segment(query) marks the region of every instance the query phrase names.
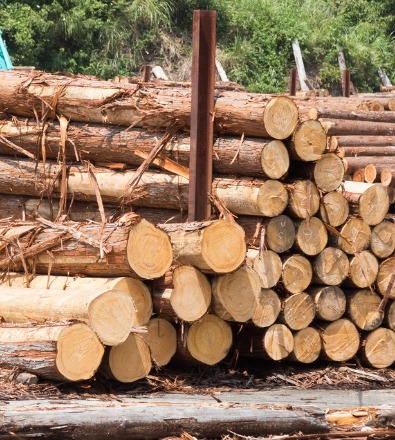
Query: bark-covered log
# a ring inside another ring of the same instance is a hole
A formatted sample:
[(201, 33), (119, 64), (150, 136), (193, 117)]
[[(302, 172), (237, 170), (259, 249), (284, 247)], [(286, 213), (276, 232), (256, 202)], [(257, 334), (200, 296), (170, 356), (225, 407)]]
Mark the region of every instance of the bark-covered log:
[(366, 135), (370, 136), (374, 135), (381, 136), (395, 136), (395, 123), (363, 121), (356, 121), (340, 119), (334, 119), (322, 118), (320, 121), (324, 127), (328, 136), (353, 136)]
[(361, 96), (348, 98), (342, 97), (309, 97), (301, 98), (297, 97), (293, 100), (297, 104), (299, 111), (302, 109), (320, 108), (339, 109), (353, 111), (359, 110), (358, 106), (364, 105), (364, 109), (368, 109), (370, 105), (376, 102), (380, 103), (384, 108), (386, 110), (395, 111), (395, 98), (391, 95), (381, 97), (376, 95), (374, 96)]
[(376, 161), (380, 161), (384, 157), (393, 157), (395, 154), (395, 146), (362, 146), (358, 145), (360, 146), (340, 147), (344, 150), (344, 155), (347, 159), (347, 165), (349, 162), (348, 158), (359, 157), (365, 157), (365, 156), (373, 158), (373, 157), (377, 158)]
[[(48, 275), (35, 275), (29, 277), (29, 287), (34, 288), (61, 290), (94, 290), (113, 289), (123, 291), (131, 297), (136, 310), (136, 316), (134, 322), (134, 326), (143, 326), (147, 324), (152, 314), (152, 303), (150, 291), (146, 285), (141, 281), (130, 277), (110, 278), (103, 277), (99, 278), (58, 276), (54, 275), (48, 277)], [(26, 277), (24, 273), (8, 272), (0, 281), (0, 286), (21, 287), (27, 287)]]
[[(155, 127), (169, 121), (172, 117), (177, 117), (189, 125), (191, 108), (191, 89), (182, 88), (174, 89), (149, 83), (143, 86), (131, 84), (111, 83), (87, 77), (65, 77), (37, 72), (34, 77), (19, 73), (1, 71), (0, 76), (1, 111), (20, 116), (35, 117), (34, 108), (40, 117), (49, 109), (50, 115), (55, 120), (55, 114), (61, 114), (74, 121), (130, 126), (134, 124)], [(284, 96), (270, 97), (263, 95), (239, 92), (225, 92), (217, 91), (215, 105), (214, 127), (217, 132), (239, 134), (243, 133), (248, 136), (270, 137), (285, 139), (291, 135), (298, 121), (298, 109), (290, 98)]]
[(364, 168), (372, 163), (375, 166), (379, 177), (379, 174), (385, 169), (389, 169), (395, 175), (395, 167), (393, 157), (388, 157), (366, 156), (355, 156), (351, 157), (344, 158), (347, 163), (347, 172), (352, 173), (357, 169)]
[[(136, 278), (154, 279), (160, 277), (170, 268), (173, 257), (173, 252), (168, 235), (163, 231), (145, 220), (140, 220), (129, 226), (123, 226), (119, 224), (105, 224), (102, 230), (103, 243), (109, 251), (101, 257), (98, 238), (101, 230), (101, 225), (95, 224), (82, 225), (78, 230), (78, 234), (51, 248), (52, 257), (44, 252), (26, 260), (29, 265), (35, 265), (36, 272), (47, 274), (51, 263), (51, 274), (74, 276), (80, 274), (91, 276), (108, 276), (112, 277), (129, 276)], [(33, 245), (40, 245), (58, 234), (58, 230), (51, 228), (47, 228), (35, 235)], [(13, 258), (9, 260), (11, 270), (20, 269), (20, 262), (14, 267)], [(25, 244), (28, 237), (24, 236), (20, 240), (21, 244)], [(0, 231), (9, 225), (7, 224), (0, 226)], [(36, 228), (41, 223), (33, 223)], [(89, 240), (97, 245), (88, 244)], [(76, 225), (71, 223), (70, 227)]]
[(315, 120), (324, 118), (325, 119), (339, 119), (353, 121), (364, 121), (384, 123), (395, 123), (395, 112), (391, 111), (381, 111), (383, 112), (375, 111), (352, 111), (340, 109), (328, 108), (322, 108), (318, 107), (316, 108), (311, 108), (309, 112), (309, 117)]
[(15, 326), (0, 328), (0, 363), (9, 368), (18, 368), (32, 373), (46, 379), (65, 381), (76, 381), (90, 379), (98, 369), (104, 353), (104, 348), (96, 335), (87, 325), (79, 323), (64, 325), (48, 325), (19, 327)]
[(7, 323), (56, 322), (78, 321), (86, 323), (99, 337), (102, 342), (107, 345), (119, 345), (127, 338), (134, 323), (136, 313), (130, 296), (124, 292), (116, 290), (54, 290), (27, 288), (7, 287), (1, 286), (0, 291), (0, 304), (2, 320)]
[(361, 345), (358, 353), (358, 357), (363, 363), (369, 367), (378, 368), (386, 368), (392, 365), (395, 360), (395, 332), (389, 329), (383, 328), (379, 328), (361, 337)]
[(341, 147), (378, 147), (395, 146), (395, 136), (389, 136), (361, 135), (356, 136), (333, 136), (330, 141), (332, 148)]
[[(147, 154), (155, 147), (163, 132), (153, 132), (136, 128), (127, 131), (122, 127), (117, 127), (95, 124), (69, 123), (67, 132), (66, 149), (66, 159), (71, 160), (81, 159), (103, 164), (108, 163), (135, 165), (140, 165), (144, 159), (135, 153), (140, 151)], [(213, 172), (244, 175), (248, 166), (248, 175), (276, 179), (283, 177), (289, 169), (289, 159), (287, 149), (281, 141), (277, 140), (244, 137), (241, 141), (240, 137), (223, 136), (216, 137), (213, 147)], [(0, 121), (0, 134), (12, 142), (33, 154), (37, 154), (37, 145), (41, 143), (42, 129), (34, 120), (24, 121)], [(189, 167), (190, 137), (179, 133), (165, 148), (160, 154), (186, 167)], [(45, 132), (45, 152), (46, 158), (57, 159), (61, 142), (59, 122), (51, 122)], [(0, 154), (10, 155), (21, 154), (0, 141)], [(40, 157), (42, 157), (42, 152), (40, 147)]]

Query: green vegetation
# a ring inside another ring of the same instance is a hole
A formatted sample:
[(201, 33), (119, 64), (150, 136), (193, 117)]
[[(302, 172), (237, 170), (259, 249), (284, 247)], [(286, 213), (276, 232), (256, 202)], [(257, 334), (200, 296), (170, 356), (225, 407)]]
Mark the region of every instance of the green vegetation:
[(145, 59), (171, 64), (176, 68), (181, 59), (190, 57), (192, 19), (193, 9), (217, 9), (217, 43), (222, 61), (230, 78), (257, 92), (278, 92), (286, 90), (289, 70), (294, 64), (291, 41), (298, 38), (306, 65), (316, 68), (323, 87), (329, 87), (340, 80), (336, 53), (343, 49), (354, 85), (361, 91), (373, 91), (379, 87), (378, 66), (382, 66), (395, 84), (395, 43), (393, 35), (395, 28), (395, 2), (390, 0), (43, 0), (0, 0), (0, 27), (3, 31), (13, 63), (17, 65), (33, 65), (40, 69), (100, 75), (104, 79), (118, 74), (127, 75), (137, 71)]

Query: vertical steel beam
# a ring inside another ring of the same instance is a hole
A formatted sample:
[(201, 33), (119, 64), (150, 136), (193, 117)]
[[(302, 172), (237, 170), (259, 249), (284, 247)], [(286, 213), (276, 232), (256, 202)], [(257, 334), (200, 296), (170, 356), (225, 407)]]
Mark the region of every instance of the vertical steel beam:
[(289, 95), (292, 96), (296, 96), (297, 86), (297, 69), (292, 69), (290, 73), (289, 90)]
[(151, 66), (149, 65), (145, 65), (144, 68), (143, 82), (148, 82), (150, 81), (151, 71)]
[(209, 217), (211, 212), (207, 194), (211, 192), (212, 182), (213, 123), (214, 101), (215, 50), (216, 42), (216, 11), (195, 10), (193, 16), (192, 81), (191, 106), (190, 151), (189, 192), (188, 221), (201, 221)]
[(350, 70), (347, 70), (347, 69), (343, 71), (343, 86), (344, 84), (343, 92), (343, 96), (349, 98), (350, 96)]

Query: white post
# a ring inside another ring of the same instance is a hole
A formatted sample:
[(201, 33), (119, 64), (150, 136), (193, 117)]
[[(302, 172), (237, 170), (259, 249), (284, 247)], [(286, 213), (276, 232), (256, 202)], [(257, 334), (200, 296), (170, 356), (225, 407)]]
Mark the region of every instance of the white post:
[(379, 69), (378, 67), (378, 73), (381, 79), (384, 86), (392, 86), (392, 84), (387, 75), (385, 71), (380, 67)]
[(165, 74), (163, 70), (160, 66), (156, 66), (152, 68), (152, 72), (156, 78), (164, 80), (168, 80), (168, 78), (166, 74)]
[(229, 82), (229, 81), (225, 72), (220, 62), (216, 60), (215, 62), (217, 70), (222, 82)]
[(298, 40), (293, 40), (292, 45), (293, 51), (299, 79), (300, 85), (302, 91), (307, 91), (310, 89), (309, 88), (305, 82), (307, 78), (305, 71), (303, 60)]

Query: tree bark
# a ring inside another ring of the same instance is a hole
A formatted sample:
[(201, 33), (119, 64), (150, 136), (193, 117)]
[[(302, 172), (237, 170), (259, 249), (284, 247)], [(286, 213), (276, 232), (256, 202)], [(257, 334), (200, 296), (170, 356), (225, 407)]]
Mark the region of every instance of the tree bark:
[(10, 368), (19, 368), (47, 379), (66, 381), (76, 381), (90, 379), (99, 367), (104, 352), (104, 348), (95, 333), (86, 324), (76, 323), (77, 324), (60, 325), (22, 326), (0, 327), (0, 363)]
[(320, 121), (324, 127), (328, 136), (355, 136), (366, 135), (370, 136), (374, 135), (381, 136), (395, 136), (395, 123), (363, 121), (356, 121), (337, 119), (321, 118)]
[(355, 147), (343, 147), (344, 151), (344, 155), (347, 159), (347, 162), (349, 157), (353, 158), (354, 157), (363, 157), (367, 156), (372, 158), (374, 157), (376, 161), (380, 161), (382, 156), (387, 157), (387, 156), (392, 157), (395, 155), (395, 146), (384, 147), (384, 146), (379, 147), (371, 146), (357, 146)]
[(347, 172), (352, 173), (358, 169), (363, 168), (373, 163), (377, 171), (377, 176), (379, 177), (381, 172), (385, 169), (389, 169), (395, 175), (395, 166), (393, 157), (361, 156), (355, 157), (348, 157), (345, 159), (347, 162)]
[(311, 108), (309, 112), (309, 117), (314, 120), (321, 119), (350, 120), (348, 121), (365, 121), (383, 123), (395, 123), (395, 112), (391, 111), (378, 112), (376, 111), (353, 111), (340, 109), (328, 108), (322, 108), (318, 107), (316, 108)]
[(333, 136), (330, 141), (333, 148), (340, 147), (376, 147), (395, 146), (395, 136), (382, 136), (360, 135), (358, 136)]

